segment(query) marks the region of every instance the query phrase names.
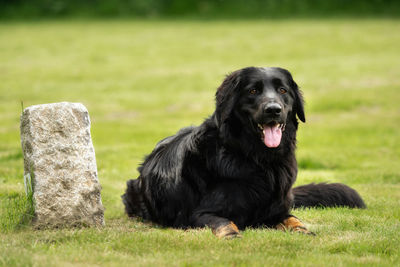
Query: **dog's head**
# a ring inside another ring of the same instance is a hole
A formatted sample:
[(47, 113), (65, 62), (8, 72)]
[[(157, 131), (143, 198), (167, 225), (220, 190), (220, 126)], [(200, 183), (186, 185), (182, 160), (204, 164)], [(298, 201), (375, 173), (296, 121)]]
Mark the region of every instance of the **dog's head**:
[(296, 115), (303, 122), (305, 122), (304, 108), (302, 95), (297, 85), (288, 71), (281, 68), (261, 68), (249, 67), (234, 72), (227, 76), (217, 91), (216, 96), (216, 117), (219, 125), (232, 124), (232, 120), (239, 120), (242, 127), (250, 127), (252, 132), (257, 132), (266, 146), (270, 148), (278, 147), (281, 141), (282, 133), (285, 129), (286, 125), (291, 123), (297, 127), (297, 122)]

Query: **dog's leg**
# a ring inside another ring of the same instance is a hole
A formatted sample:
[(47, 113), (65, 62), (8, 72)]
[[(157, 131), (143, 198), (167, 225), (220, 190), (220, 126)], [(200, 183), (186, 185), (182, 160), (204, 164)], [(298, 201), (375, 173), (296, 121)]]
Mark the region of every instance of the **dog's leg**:
[(242, 199), (248, 190), (241, 184), (229, 182), (230, 183), (221, 183), (211, 191), (204, 195), (199, 204), (199, 206), (195, 208), (190, 219), (192, 227), (207, 227), (211, 228), (213, 234), (219, 238), (223, 238), (227, 239), (241, 237), (239, 230), (239, 228), (244, 227), (247, 216), (246, 210), (243, 207)]
[(196, 211), (192, 217), (192, 223), (194, 227), (210, 227), (214, 235), (219, 238), (230, 239), (234, 238), (241, 237), (239, 230), (235, 223), (225, 218), (220, 217), (209, 213), (196, 213)]
[(301, 221), (296, 217), (292, 215), (289, 215), (285, 220), (277, 225), (276, 224), (276, 229), (284, 231), (289, 231), (298, 232), (310, 235), (315, 235), (313, 232), (309, 231)]

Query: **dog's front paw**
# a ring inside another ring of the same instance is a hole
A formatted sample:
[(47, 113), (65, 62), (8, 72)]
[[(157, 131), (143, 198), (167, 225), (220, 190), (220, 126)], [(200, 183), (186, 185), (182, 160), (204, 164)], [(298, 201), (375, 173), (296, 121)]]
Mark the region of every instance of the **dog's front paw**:
[(303, 227), (296, 227), (291, 230), (294, 232), (298, 232), (304, 234), (315, 236), (316, 234), (313, 232), (308, 230), (307, 228)]
[(241, 236), (238, 227), (232, 222), (228, 223), (230, 224), (220, 226), (214, 229), (212, 229), (212, 232), (216, 237), (221, 238), (227, 239), (240, 238)]
[(288, 231), (297, 232), (309, 235), (315, 235), (316, 234), (308, 230), (302, 222), (297, 218), (293, 216), (290, 216), (281, 223), (276, 226), (276, 229), (284, 231)]

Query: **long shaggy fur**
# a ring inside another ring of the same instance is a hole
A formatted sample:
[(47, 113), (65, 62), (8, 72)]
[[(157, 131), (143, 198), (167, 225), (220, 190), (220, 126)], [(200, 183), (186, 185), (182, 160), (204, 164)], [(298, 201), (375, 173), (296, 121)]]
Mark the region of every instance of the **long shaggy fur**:
[[(214, 230), (223, 225), (228, 225), (232, 220), (239, 228), (263, 226), (274, 227), (290, 216), (290, 211), (293, 206), (334, 206), (365, 207), (363, 201), (353, 189), (341, 184), (324, 184), (303, 186), (292, 190), (297, 174), (297, 164), (295, 156), (296, 136), (298, 125), (297, 117), (305, 123), (305, 118), (302, 95), (289, 72), (279, 68), (257, 68), (251, 67), (232, 72), (223, 82), (216, 92), (216, 111), (199, 126), (182, 129), (175, 135), (160, 141), (152, 152), (145, 159), (142, 165), (138, 168), (140, 175), (136, 180), (129, 180), (123, 199), (126, 213), (130, 216), (137, 216), (167, 226), (180, 228), (209, 226)], [(270, 99), (265, 92), (273, 92), (276, 96), (275, 100), (282, 104), (282, 111), (279, 115), (285, 127), (279, 147), (274, 148), (267, 147), (263, 142), (257, 125), (271, 120), (262, 109)], [(284, 87), (287, 92), (281, 90), (282, 96), (275, 91), (279, 86)], [(256, 96), (251, 88), (258, 88)]]

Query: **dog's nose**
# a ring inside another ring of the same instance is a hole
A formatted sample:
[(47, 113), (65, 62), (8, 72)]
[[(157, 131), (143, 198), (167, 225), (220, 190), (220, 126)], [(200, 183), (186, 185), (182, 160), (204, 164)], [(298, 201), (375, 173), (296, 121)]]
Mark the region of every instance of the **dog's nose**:
[(278, 115), (280, 114), (282, 110), (281, 105), (280, 105), (277, 103), (270, 103), (268, 104), (267, 104), (264, 111), (266, 114), (273, 115)]

